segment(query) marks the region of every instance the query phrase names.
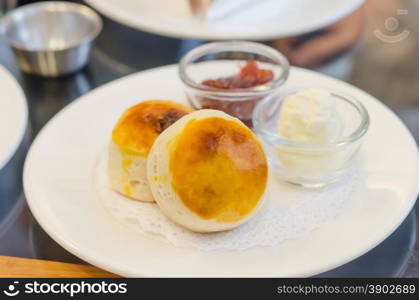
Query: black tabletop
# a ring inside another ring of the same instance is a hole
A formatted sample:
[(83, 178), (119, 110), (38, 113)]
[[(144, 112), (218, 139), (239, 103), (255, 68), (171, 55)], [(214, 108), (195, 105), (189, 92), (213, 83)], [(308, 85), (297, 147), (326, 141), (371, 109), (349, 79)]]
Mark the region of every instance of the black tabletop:
[[(115, 79), (132, 73), (159, 66), (176, 63), (181, 55), (200, 41), (184, 41), (145, 33), (122, 25), (103, 17), (104, 27), (93, 48), (91, 58), (87, 66), (76, 74), (58, 78), (45, 78), (24, 74), (19, 70), (15, 57), (4, 41), (0, 39), (0, 63), (12, 73), (21, 85), (26, 95), (29, 108), (29, 123), (25, 137), (17, 152), (9, 162), (0, 172), (0, 255), (36, 258), (69, 262), (83, 262), (66, 251), (53, 241), (40, 227), (29, 211), (22, 189), (22, 169), (26, 153), (32, 140), (49, 119), (70, 102), (93, 89)], [(414, 210), (402, 225), (385, 241), (367, 254), (344, 266), (319, 276), (392, 276), (419, 277), (419, 245), (416, 241), (416, 230), (418, 222)]]

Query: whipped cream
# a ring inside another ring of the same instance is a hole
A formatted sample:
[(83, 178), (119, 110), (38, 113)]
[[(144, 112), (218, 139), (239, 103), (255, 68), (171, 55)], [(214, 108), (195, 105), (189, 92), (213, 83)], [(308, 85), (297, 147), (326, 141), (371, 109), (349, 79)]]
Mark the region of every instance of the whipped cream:
[(278, 127), (280, 136), (291, 141), (305, 142), (311, 144), (324, 144), (336, 140), (341, 136), (343, 124), (342, 120), (337, 110), (336, 101), (328, 91), (316, 88), (309, 88), (311, 89), (302, 90), (286, 98), (281, 110)]
[[(300, 142), (309, 146), (323, 146), (340, 138), (343, 133), (343, 120), (337, 108), (337, 100), (328, 91), (316, 88), (302, 90), (286, 98), (281, 109), (279, 119), (278, 126), (279, 136), (287, 140), (296, 142)], [(348, 159), (351, 152), (346, 149), (338, 149), (335, 147), (322, 147), (311, 149), (291, 146), (278, 146), (276, 150), (279, 158), (282, 177), (288, 181), (293, 182), (317, 182), (321, 178), (327, 178), (342, 166)]]

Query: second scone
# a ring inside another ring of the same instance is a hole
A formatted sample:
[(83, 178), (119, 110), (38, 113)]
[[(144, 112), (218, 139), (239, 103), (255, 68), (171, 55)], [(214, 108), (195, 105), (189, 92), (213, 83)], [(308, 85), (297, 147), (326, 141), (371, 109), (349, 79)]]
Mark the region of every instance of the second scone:
[(150, 100), (142, 102), (127, 109), (120, 118), (113, 130), (109, 150), (108, 170), (110, 183), (113, 189), (124, 195), (136, 200), (148, 202), (154, 201), (147, 181), (146, 170), (147, 157), (152, 145), (159, 134), (183, 116), (193, 111), (193, 109), (189, 107), (175, 102), (159, 100)]

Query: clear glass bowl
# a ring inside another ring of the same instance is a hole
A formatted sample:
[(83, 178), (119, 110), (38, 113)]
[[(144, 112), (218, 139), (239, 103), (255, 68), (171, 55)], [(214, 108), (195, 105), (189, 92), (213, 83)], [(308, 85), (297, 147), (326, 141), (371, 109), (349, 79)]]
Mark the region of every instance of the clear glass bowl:
[(287, 182), (309, 188), (321, 187), (339, 180), (346, 171), (350, 168), (359, 149), (363, 138), (369, 127), (369, 115), (365, 107), (357, 100), (350, 96), (333, 91), (329, 91), (336, 100), (338, 112), (342, 119), (343, 131), (340, 138), (332, 142), (324, 144), (310, 144), (306, 142), (291, 141), (280, 136), (278, 130), (278, 124), (280, 117), (280, 112), (285, 99), (290, 95), (296, 93), (298, 89), (267, 98), (260, 102), (254, 110), (253, 119), (254, 130), (264, 145), (273, 171), (279, 178)]
[[(240, 119), (249, 125), (251, 124), (253, 111), (256, 104), (264, 98), (274, 93), (285, 82), (288, 77), (289, 71), (289, 62), (280, 52), (268, 46), (257, 43), (241, 41), (228, 41), (220, 42), (208, 43), (193, 49), (182, 58), (179, 63), (179, 74), (184, 86), (185, 91), (189, 101), (193, 107), (197, 109), (206, 108), (218, 109), (223, 111)], [(250, 88), (234, 89), (222, 89), (210, 87), (202, 84), (202, 81), (209, 79), (216, 79), (238, 74), (241, 67), (245, 64), (247, 60), (253, 60), (257, 62), (260, 68), (273, 70), (274, 76), (273, 80), (265, 84)]]

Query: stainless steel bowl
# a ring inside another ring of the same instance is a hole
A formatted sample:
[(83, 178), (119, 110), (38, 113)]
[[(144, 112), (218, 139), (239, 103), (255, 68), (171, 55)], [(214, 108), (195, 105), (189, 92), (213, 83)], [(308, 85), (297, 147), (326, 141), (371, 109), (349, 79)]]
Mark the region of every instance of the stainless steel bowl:
[(98, 14), (86, 6), (73, 3), (56, 1), (58, 2), (40, 2), (22, 6), (7, 13), (1, 22), (2, 30), (6, 40), (12, 48), (18, 59), (21, 69), (25, 72), (44, 76), (53, 77), (75, 72), (85, 66), (90, 55), (92, 42), (100, 32), (102, 28), (102, 22)]

